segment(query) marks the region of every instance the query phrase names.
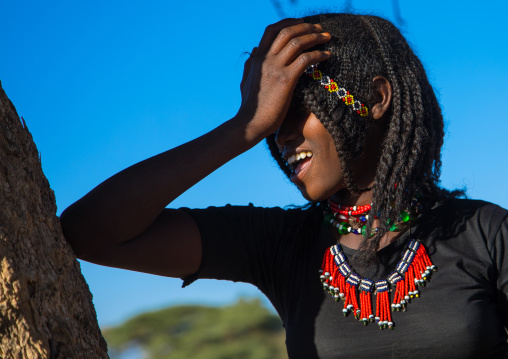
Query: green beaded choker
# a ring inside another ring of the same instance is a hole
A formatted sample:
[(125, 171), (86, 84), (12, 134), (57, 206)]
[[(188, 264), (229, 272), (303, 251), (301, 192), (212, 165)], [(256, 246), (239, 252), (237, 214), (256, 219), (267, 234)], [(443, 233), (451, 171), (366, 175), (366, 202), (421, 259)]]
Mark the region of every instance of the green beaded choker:
[[(334, 226), (341, 235), (352, 233), (367, 237), (367, 222), (369, 218), (372, 205), (356, 206), (346, 206), (336, 203), (329, 199), (327, 208), (324, 211), (324, 218), (325, 224)], [(397, 220), (387, 220), (388, 231), (399, 231), (407, 228), (410, 222), (415, 219), (421, 211), (422, 207), (417, 198), (413, 198), (409, 208), (400, 212)], [(378, 228), (372, 228), (369, 236), (373, 237), (378, 230)]]

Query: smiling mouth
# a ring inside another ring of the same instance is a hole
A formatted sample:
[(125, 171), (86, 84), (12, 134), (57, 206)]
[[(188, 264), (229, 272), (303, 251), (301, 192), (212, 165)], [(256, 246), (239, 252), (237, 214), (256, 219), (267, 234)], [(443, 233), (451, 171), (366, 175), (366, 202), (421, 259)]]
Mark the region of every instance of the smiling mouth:
[(314, 155), (311, 151), (304, 151), (297, 153), (290, 156), (286, 159), (287, 163), (291, 169), (293, 173), (294, 173), (298, 174), (300, 165), (304, 160), (309, 159)]

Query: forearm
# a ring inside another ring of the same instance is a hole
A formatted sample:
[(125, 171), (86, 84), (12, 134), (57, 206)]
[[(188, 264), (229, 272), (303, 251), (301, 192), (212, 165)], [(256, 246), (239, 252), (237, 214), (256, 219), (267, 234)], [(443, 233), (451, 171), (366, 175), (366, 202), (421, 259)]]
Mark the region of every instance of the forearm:
[(230, 160), (253, 146), (262, 139), (265, 134), (250, 132), (247, 120), (235, 117), (208, 133), (192, 141), (138, 163), (120, 172), (102, 183), (62, 213), (61, 220), (64, 234), (78, 256), (85, 256), (98, 249), (117, 245), (135, 237), (146, 230), (155, 220), (166, 206), (193, 185)]

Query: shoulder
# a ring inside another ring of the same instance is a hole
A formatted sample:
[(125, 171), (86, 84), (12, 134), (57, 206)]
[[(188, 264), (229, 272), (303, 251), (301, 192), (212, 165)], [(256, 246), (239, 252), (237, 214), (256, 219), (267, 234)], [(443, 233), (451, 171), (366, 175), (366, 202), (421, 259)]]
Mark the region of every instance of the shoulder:
[(471, 224), (475, 224), (485, 230), (494, 231), (508, 218), (508, 211), (500, 206), (492, 203), (480, 200), (449, 198), (437, 202), (432, 210), (435, 211), (449, 221), (454, 221), (467, 222)]
[(445, 241), (451, 244), (455, 243), (460, 246), (482, 248), (486, 249), (490, 252), (499, 240), (499, 235), (508, 225), (508, 211), (500, 206), (485, 201), (465, 199), (448, 198), (436, 202), (432, 208), (422, 215), (419, 227), (424, 237), (428, 236), (441, 242)]

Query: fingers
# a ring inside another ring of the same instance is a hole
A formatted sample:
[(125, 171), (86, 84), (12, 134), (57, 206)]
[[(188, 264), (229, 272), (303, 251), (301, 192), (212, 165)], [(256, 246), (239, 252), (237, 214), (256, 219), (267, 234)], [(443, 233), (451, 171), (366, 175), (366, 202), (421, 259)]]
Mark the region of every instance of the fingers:
[(282, 29), (299, 24), (303, 23), (303, 19), (288, 18), (280, 21), (274, 24), (270, 25), (266, 28), (262, 38), (258, 47), (260, 52), (267, 52), (270, 48), (272, 44), (275, 39), (279, 34)]
[(274, 40), (271, 47), (269, 51), (270, 54), (275, 55), (284, 49), (290, 42), (295, 40), (300, 37), (310, 34), (320, 34), (323, 30), (320, 24), (315, 24), (303, 23), (294, 26), (286, 27), (280, 30), (278, 34)]
[[(275, 24), (268, 26), (264, 34), (257, 52), (263, 59), (269, 59), (279, 66), (289, 66), (295, 68), (292, 70), (298, 70), (305, 65), (309, 66), (317, 62), (327, 60), (330, 54), (323, 52), (313, 52), (307, 55), (303, 55), (305, 51), (317, 45), (323, 44), (329, 41), (331, 37), (329, 33), (323, 31), (322, 26), (318, 24), (303, 23), (300, 19), (285, 19)], [(294, 60), (298, 62), (293, 66)]]
[(331, 51), (321, 51), (315, 50), (317, 51), (306, 52), (301, 54), (293, 61), (289, 67), (291, 72), (296, 73), (300, 75), (310, 66), (329, 59), (331, 55)]
[(289, 65), (297, 58), (306, 50), (320, 44), (326, 43), (331, 39), (331, 35), (328, 33), (319, 32), (321, 33), (314, 33), (292, 38), (286, 44), (277, 55), (285, 65)]

